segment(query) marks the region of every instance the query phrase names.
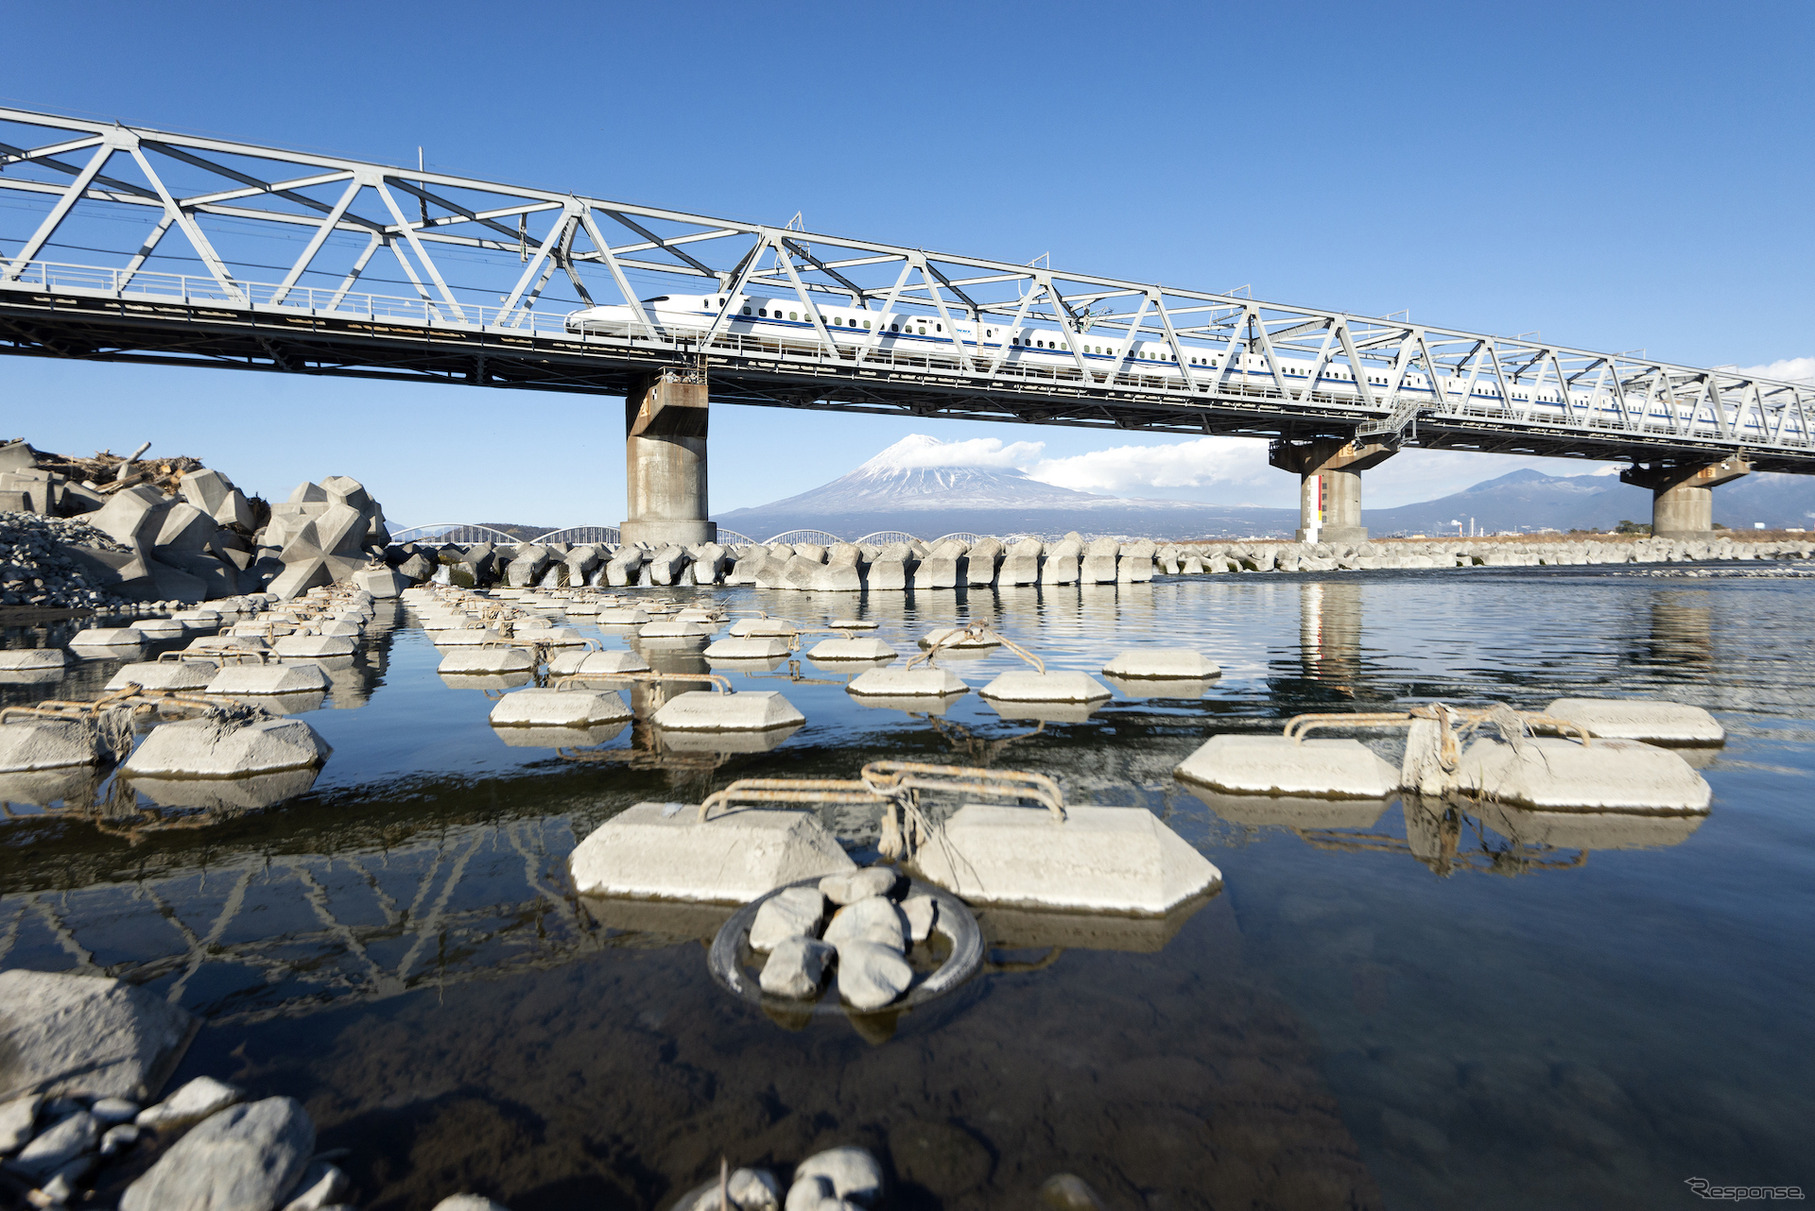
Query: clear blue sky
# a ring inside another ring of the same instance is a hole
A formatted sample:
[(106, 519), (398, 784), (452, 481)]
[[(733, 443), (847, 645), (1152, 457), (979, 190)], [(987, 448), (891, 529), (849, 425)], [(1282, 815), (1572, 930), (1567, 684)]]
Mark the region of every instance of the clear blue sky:
[[(775, 223), (801, 211), (813, 229), (1023, 262), (1049, 251), (1056, 266), (1217, 290), (1252, 283), (1255, 296), (1505, 333), (1532, 331), (1588, 348), (1635, 349), (1693, 364), (1759, 365), (1814, 354), (1815, 4), (980, 4), (200, 3), (27, 4), (4, 4), (4, 103), (404, 163), (423, 145), (431, 168)], [(404, 521), (616, 522), (624, 513), (620, 408), (597, 398), (0, 358), (1, 434), (72, 452), (154, 439), (157, 451), (195, 453), (256, 491), (281, 497), (300, 479), (352, 473)], [(716, 509), (761, 503), (828, 479), (906, 434), (1044, 442), (1047, 459), (1177, 440), (1078, 431), (715, 408), (711, 491)], [(1369, 504), (1422, 499), (1518, 465), (1480, 456), (1406, 455), (1369, 474)], [(1254, 446), (1225, 481), (1187, 491), (1205, 497), (1285, 504), (1294, 487)], [(1125, 480), (1122, 494), (1161, 494)]]

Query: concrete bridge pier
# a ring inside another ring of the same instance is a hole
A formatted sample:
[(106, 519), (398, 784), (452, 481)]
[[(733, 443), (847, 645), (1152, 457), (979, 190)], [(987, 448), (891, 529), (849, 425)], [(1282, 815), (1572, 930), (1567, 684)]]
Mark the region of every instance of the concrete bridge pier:
[(1652, 528), (1654, 536), (1677, 539), (1707, 538), (1713, 533), (1712, 488), (1748, 474), (1752, 468), (1743, 455), (1734, 455), (1719, 461), (1707, 461), (1670, 459), (1634, 465), (1621, 472), (1620, 481), (1653, 490), (1654, 495)]
[(716, 540), (716, 525), (708, 520), (707, 473), (708, 388), (704, 381), (689, 381), (678, 373), (668, 372), (640, 382), (626, 395), (626, 468), (628, 515), (620, 527), (622, 541), (656, 547), (669, 544), (688, 545)]
[(1396, 448), (1381, 442), (1345, 441), (1339, 438), (1316, 438), (1307, 442), (1275, 441), (1270, 448), (1270, 465), (1300, 474), (1301, 525), (1296, 534), (1297, 541), (1358, 543), (1367, 539), (1369, 533), (1361, 523), (1361, 472), (1379, 464), (1396, 452)]

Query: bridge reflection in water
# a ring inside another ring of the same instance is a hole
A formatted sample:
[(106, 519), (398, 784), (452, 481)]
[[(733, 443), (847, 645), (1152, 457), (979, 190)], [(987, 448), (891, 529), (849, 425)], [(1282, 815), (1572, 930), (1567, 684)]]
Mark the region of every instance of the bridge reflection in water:
[(246, 1022), (353, 1001), (374, 1000), (484, 975), (562, 964), (583, 948), (601, 944), (566, 882), (565, 859), (575, 840), (565, 817), (429, 829), (401, 845), (309, 854), (246, 850), (216, 861), (190, 850), (174, 856), (183, 868), (134, 879), (127, 870), (73, 889), (33, 890), (0, 896), (0, 965), (109, 975), (154, 988), (212, 1022)]

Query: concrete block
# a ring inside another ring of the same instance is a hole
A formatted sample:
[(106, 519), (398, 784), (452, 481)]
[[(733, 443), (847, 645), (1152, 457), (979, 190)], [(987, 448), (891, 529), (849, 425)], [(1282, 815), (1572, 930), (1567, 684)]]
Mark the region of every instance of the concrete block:
[(1148, 810), (1137, 807), (1068, 806), (1063, 823), (1043, 809), (968, 803), (941, 825), (912, 861), (921, 876), (975, 904), (1160, 916), (1176, 905), (1221, 886), (1221, 872)]
[(7, 674), (50, 672), (60, 672), (68, 665), (68, 655), (62, 648), (25, 648), (0, 650), (0, 679)]
[(1399, 789), (1399, 772), (1354, 739), (1311, 739), (1298, 743), (1279, 735), (1222, 734), (1212, 738), (1176, 767), (1174, 776), (1230, 793), (1304, 796), (1322, 798), (1384, 798)]
[(293, 658), (304, 658), (350, 656), (356, 651), (356, 645), (353, 639), (343, 636), (292, 634), (276, 639), (271, 646), (271, 650), (280, 657)]
[(1524, 741), (1518, 748), (1497, 739), (1480, 739), (1465, 749), (1455, 772), (1455, 786), (1461, 791), (1504, 803), (1535, 808), (1571, 808), (1668, 812), (1707, 812), (1711, 801), (1710, 785), (1672, 750), (1629, 740), (1597, 739), (1585, 746), (1574, 740), (1542, 737)]
[(1044, 546), (1040, 540), (1029, 538), (1018, 542), (1008, 549), (998, 575), (998, 583), (1011, 586), (1033, 585), (1039, 582), (1041, 562)]
[(229, 696), (254, 696), (288, 694), (303, 694), (326, 690), (330, 684), (327, 675), (319, 666), (312, 663), (282, 664), (229, 664), (222, 665), (207, 683), (206, 693)]
[(564, 651), (553, 655), (549, 663), (550, 676), (561, 676), (578, 674), (607, 675), (628, 672), (648, 671), (650, 667), (645, 659), (637, 653), (624, 650)]
[(1079, 575), (1083, 584), (1106, 584), (1115, 583), (1117, 576), (1117, 562), (1120, 544), (1115, 539), (1099, 538), (1090, 542), (1084, 550)]
[(869, 590), (886, 592), (905, 591), (908, 586), (909, 578), (908, 565), (901, 559), (880, 558), (870, 564), (866, 580), (866, 584)]
[(160, 724), (151, 731), (123, 766), (129, 773), (203, 777), (230, 777), (322, 765), (332, 750), (306, 722), (294, 719), (267, 720), (243, 725), (223, 725), (215, 720), (197, 719)]
[(127, 627), (117, 628), (88, 628), (77, 632), (70, 640), (68, 645), (71, 652), (78, 655), (95, 655), (114, 656), (141, 651), (146, 643), (146, 636), (140, 631)]
[(95, 765), (103, 758), (96, 727), (84, 720), (33, 718), (26, 717), (0, 725), (0, 772), (18, 772)]
[(978, 587), (993, 584), (1004, 556), (1004, 549), (1001, 543), (991, 538), (984, 538), (970, 546), (966, 555), (965, 580), (968, 585)]
[(1040, 571), (1039, 583), (1043, 585), (1058, 585), (1075, 584), (1079, 581), (1082, 550), (1082, 542), (1069, 537), (1047, 549)]
[(907, 698), (912, 697), (944, 697), (968, 693), (969, 686), (947, 668), (915, 668), (911, 669), (872, 669), (852, 680), (846, 687), (849, 694), (861, 697)]
[(928, 648), (938, 645), (942, 651), (954, 651), (963, 650), (978, 651), (1001, 646), (1001, 639), (992, 631), (986, 629), (974, 635), (969, 633), (967, 628), (957, 627), (941, 627), (928, 632), (918, 640), (919, 647)]
[(1701, 708), (1672, 702), (1581, 698), (1566, 698), (1553, 701), (1543, 713), (1583, 726), (1595, 737), (1683, 745), (1718, 745), (1725, 741), (1724, 729), (1709, 712)]
[(664, 619), (649, 622), (641, 627), (638, 633), (640, 639), (669, 639), (684, 638), (689, 639), (704, 638), (710, 634), (708, 627), (695, 620)]
[(899, 653), (885, 642), (874, 637), (851, 638), (838, 637), (824, 640), (815, 645), (807, 654), (815, 663), (846, 661), (865, 662), (891, 661), (899, 657)]
[(219, 472), (208, 468), (198, 468), (184, 474), (179, 483), (179, 491), (185, 501), (208, 516), (214, 514), (234, 488), (230, 480)]
[(355, 573), (351, 579), (354, 585), (380, 599), (394, 599), (411, 584), (411, 579), (399, 569), (395, 570), (385, 567), (369, 567)]
[(288, 600), (311, 589), (328, 586), (334, 583), (334, 576), (323, 559), (318, 557), (309, 557), (290, 562), (286, 561), (283, 571), (270, 582), (269, 589), (281, 599)]
[(734, 660), (765, 660), (788, 656), (791, 649), (789, 639), (777, 637), (729, 637), (719, 639), (707, 646), (703, 654), (707, 659)]
[(807, 587), (815, 592), (861, 592), (864, 587), (863, 574), (857, 565), (852, 563), (836, 563), (816, 568)]
[(504, 695), (490, 712), (489, 719), (493, 727), (537, 726), (542, 727), (584, 728), (631, 719), (632, 713), (618, 693), (572, 689), (526, 688)]
[(256, 524), (256, 515), (250, 502), (244, 494), (235, 488), (227, 493), (224, 499), (209, 515), (219, 526), (232, 526), (250, 533)]
[(103, 507), (84, 518), (86, 522), (123, 544), (133, 547), (153, 546), (165, 512), (171, 504), (158, 492), (145, 484), (114, 493)]
[(211, 661), (179, 661), (131, 662), (121, 667), (104, 686), (104, 692), (120, 691), (133, 683), (146, 690), (200, 691), (204, 689), (218, 672), (218, 666)]
[(583, 894), (623, 896), (731, 904), (744, 904), (786, 884), (856, 869), (854, 863), (814, 814), (801, 811), (739, 808), (700, 822), (695, 806), (640, 802), (607, 821), (578, 844), (569, 861), (575, 887)]
[(513, 628), (512, 640), (528, 643), (537, 643), (552, 647), (582, 647), (587, 641), (581, 633), (573, 628), (561, 626), (536, 626), (519, 623)]
[(520, 672), (528, 674), (534, 666), (532, 653), (528, 649), (513, 647), (458, 648), (446, 653), (436, 667), (439, 674), (493, 675)]
[(1123, 651), (1114, 656), (1103, 668), (1104, 675), (1128, 679), (1176, 679), (1209, 680), (1220, 676), (1221, 670), (1217, 664), (1197, 652), (1187, 649), (1159, 648), (1143, 648)]
[(693, 691), (676, 695), (653, 714), (653, 722), (661, 729), (679, 731), (764, 731), (799, 725), (805, 722), (805, 717), (778, 691), (749, 691), (738, 693), (718, 693), (711, 691)]
[(798, 634), (798, 628), (790, 621), (783, 619), (759, 618), (744, 618), (737, 621), (729, 627), (727, 634), (735, 638), (758, 637), (791, 637)]
[(660, 586), (671, 586), (681, 583), (681, 576), (689, 560), (683, 547), (676, 545), (669, 545), (648, 556), (645, 567), (653, 584)]
[(1112, 690), (1084, 672), (1055, 671), (1042, 673), (1029, 669), (1008, 671), (1000, 674), (979, 692), (984, 698), (1018, 702), (1086, 702), (1107, 700), (1113, 696)]

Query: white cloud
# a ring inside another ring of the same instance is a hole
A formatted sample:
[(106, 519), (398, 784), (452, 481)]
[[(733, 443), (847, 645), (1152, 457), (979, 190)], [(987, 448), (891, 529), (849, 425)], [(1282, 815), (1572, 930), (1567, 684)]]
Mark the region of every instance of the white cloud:
[(1165, 445), (1126, 445), (1038, 462), (1027, 469), (1032, 478), (1067, 488), (1116, 495), (1141, 495), (1143, 490), (1176, 490), (1259, 484), (1276, 473), (1266, 466), (1266, 444), (1257, 440), (1227, 437), (1203, 437)]
[(1765, 365), (1738, 368), (1739, 372), (1765, 378), (1804, 382), (1815, 382), (1815, 357), (1804, 357), (1781, 359)]
[(946, 442), (927, 435), (914, 434), (903, 438), (868, 460), (862, 468), (877, 470), (947, 467), (1023, 467), (1037, 459), (1044, 449), (1044, 442), (1015, 442), (1006, 444), (997, 438), (980, 438)]

